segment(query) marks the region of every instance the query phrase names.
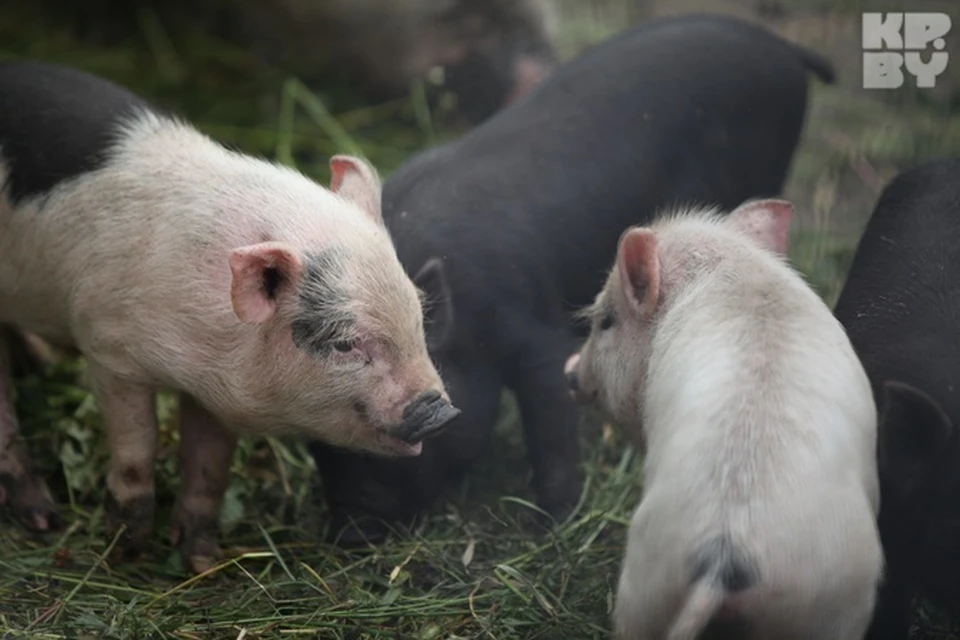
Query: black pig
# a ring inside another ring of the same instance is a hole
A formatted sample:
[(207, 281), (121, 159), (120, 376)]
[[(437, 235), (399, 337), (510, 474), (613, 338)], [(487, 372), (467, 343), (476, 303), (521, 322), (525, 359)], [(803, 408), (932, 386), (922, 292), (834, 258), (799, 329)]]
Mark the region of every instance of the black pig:
[(871, 380), (879, 415), (878, 449), (881, 490), (879, 526), (887, 564), (873, 623), (867, 636), (868, 640), (902, 640), (908, 638), (914, 596), (922, 597), (954, 614), (960, 598), (960, 441), (956, 427), (960, 414), (960, 375), (954, 370), (960, 358), (960, 159), (937, 161), (906, 170), (886, 185), (860, 241), (850, 271), (835, 310)]
[(698, 15), (652, 21), (618, 35), (558, 68), (542, 86), (460, 139), (425, 152), (407, 162), (385, 183), (383, 210), (402, 263), (433, 302), (427, 318), (428, 346), (462, 415), (459, 428), (428, 442), (417, 460), (392, 461), (346, 453), (321, 444), (312, 445), (332, 512), (335, 536), (351, 518), (361, 526), (344, 531), (340, 542), (382, 539), (385, 523), (403, 522), (429, 505), (485, 448), (497, 420), (501, 390), (505, 386), (517, 393), (538, 504), (556, 520), (566, 517), (581, 493), (576, 409), (568, 395), (562, 365), (577, 343), (568, 312), (590, 302), (602, 285), (624, 228), (648, 221), (657, 208), (686, 203), (711, 203), (730, 211), (746, 199), (779, 195), (805, 119), (808, 69), (830, 83), (834, 76), (829, 62), (749, 23), (727, 17)]

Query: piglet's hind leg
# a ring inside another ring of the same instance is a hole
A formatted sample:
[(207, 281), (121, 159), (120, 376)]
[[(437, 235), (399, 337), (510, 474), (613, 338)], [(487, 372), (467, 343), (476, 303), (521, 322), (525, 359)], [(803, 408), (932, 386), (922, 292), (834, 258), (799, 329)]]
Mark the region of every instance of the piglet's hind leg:
[(138, 556), (149, 540), (153, 531), (155, 507), (154, 468), (157, 450), (157, 426), (155, 392), (153, 388), (129, 382), (116, 377), (93, 362), (88, 361), (88, 369), (91, 379), (93, 392), (103, 417), (111, 453), (111, 459), (107, 479), (106, 527), (111, 538), (115, 537), (122, 526), (127, 525), (113, 551), (111, 560), (115, 562)]
[(16, 519), (29, 529), (37, 531), (46, 531), (60, 526), (56, 508), (45, 482), (34, 473), (29, 455), (20, 439), (19, 426), (14, 407), (13, 383), (10, 376), (11, 360), (7, 333), (0, 329), (0, 505), (5, 505)]
[(219, 423), (216, 418), (185, 393), (180, 396), (180, 446), (179, 453), (181, 488), (174, 508), (171, 537), (174, 544), (179, 545), (184, 562), (193, 573), (200, 573), (212, 567), (221, 556), (218, 540), (219, 516), (229, 477), (229, 472), (237, 439)]

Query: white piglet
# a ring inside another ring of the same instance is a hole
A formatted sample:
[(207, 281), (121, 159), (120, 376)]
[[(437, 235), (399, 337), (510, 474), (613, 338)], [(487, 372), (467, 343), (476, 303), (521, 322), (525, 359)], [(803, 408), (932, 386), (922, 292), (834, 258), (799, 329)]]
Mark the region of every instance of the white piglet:
[(711, 211), (690, 211), (662, 217), (648, 228), (631, 228), (621, 237), (615, 267), (593, 306), (585, 311), (592, 323), (588, 341), (565, 365), (572, 392), (579, 401), (595, 404), (645, 451), (643, 498), (632, 519), (613, 613), (618, 640), (687, 640), (713, 638), (764, 640), (852, 640), (862, 638), (870, 620), (883, 561), (875, 520), (879, 506), (875, 446), (877, 417), (868, 380), (843, 330), (824, 303), (785, 259), (792, 206), (778, 199), (745, 203), (725, 217)]
[[(347, 448), (393, 456), (418, 456), (424, 438), (436, 433), (458, 415), (425, 348), (420, 295), (400, 264), (380, 214), (380, 180), (371, 166), (356, 158), (338, 155), (331, 160), (332, 182), (329, 191), (295, 171), (226, 149), (184, 122), (166, 116), (127, 91), (100, 78), (62, 67), (26, 62), (0, 64), (0, 329), (30, 332), (55, 345), (74, 347), (86, 357), (92, 390), (104, 420), (111, 450), (106, 521), (111, 533), (128, 526), (117, 551), (136, 551), (152, 533), (157, 435), (155, 392), (162, 387), (181, 391), (181, 490), (173, 514), (173, 533), (193, 571), (205, 570), (218, 555), (217, 521), (237, 434), (275, 434), (319, 439)], [(0, 497), (28, 527), (47, 530), (56, 514), (44, 482), (35, 475), (21, 443), (13, 409), (6, 340), (0, 340)]]

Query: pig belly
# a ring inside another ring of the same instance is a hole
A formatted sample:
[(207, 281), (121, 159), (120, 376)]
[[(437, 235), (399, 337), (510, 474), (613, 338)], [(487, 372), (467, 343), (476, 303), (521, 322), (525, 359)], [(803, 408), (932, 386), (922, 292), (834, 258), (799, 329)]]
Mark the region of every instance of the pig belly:
[[(11, 324), (33, 333), (53, 344), (66, 347), (75, 345), (70, 325), (69, 301), (71, 284), (63, 275), (56, 258), (66, 247), (57, 247), (58, 243), (50, 241), (34, 221), (44, 213), (33, 211), (13, 211), (6, 202), (0, 202), (0, 324)], [(79, 241), (73, 236), (71, 245)]]

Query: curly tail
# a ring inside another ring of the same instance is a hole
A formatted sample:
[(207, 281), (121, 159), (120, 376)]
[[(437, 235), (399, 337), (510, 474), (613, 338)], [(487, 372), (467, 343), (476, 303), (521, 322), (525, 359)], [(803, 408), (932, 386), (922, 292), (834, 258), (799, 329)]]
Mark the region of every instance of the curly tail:
[[(715, 618), (728, 595), (742, 592), (756, 585), (760, 577), (756, 561), (744, 548), (733, 542), (728, 535), (721, 534), (701, 545), (690, 559), (692, 572), (691, 588), (668, 636), (668, 640), (696, 640), (710, 626), (716, 629)], [(724, 637), (738, 637), (742, 635), (735, 624), (725, 632)], [(725, 621), (722, 626), (729, 626), (730, 621)]]
[(694, 585), (668, 636), (668, 640), (696, 640), (700, 634), (711, 621), (723, 603), (725, 592), (712, 576), (700, 581)]

